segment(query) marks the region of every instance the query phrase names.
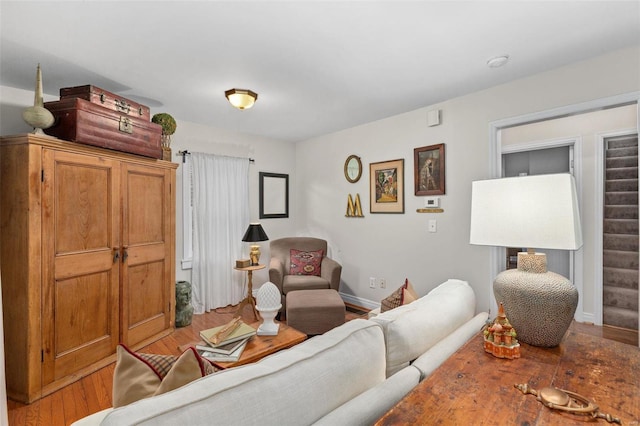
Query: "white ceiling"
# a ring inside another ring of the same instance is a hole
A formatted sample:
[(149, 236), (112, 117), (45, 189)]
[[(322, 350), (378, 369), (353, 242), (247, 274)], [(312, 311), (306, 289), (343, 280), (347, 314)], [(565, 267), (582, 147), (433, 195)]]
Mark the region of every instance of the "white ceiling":
[[(59, 88), (92, 84), (151, 106), (153, 112), (170, 112), (176, 119), (287, 141), (299, 141), (402, 113), (624, 47), (640, 44), (640, 1), (332, 1), (201, 1), (197, 2), (53, 1), (0, 1), (0, 85), (33, 90), (37, 62), (42, 64), (45, 94), (57, 95)], [(229, 106), (223, 92), (233, 87), (251, 89), (260, 95), (255, 107), (242, 112)], [(490, 57), (510, 54), (509, 64), (492, 70), (485, 64)]]

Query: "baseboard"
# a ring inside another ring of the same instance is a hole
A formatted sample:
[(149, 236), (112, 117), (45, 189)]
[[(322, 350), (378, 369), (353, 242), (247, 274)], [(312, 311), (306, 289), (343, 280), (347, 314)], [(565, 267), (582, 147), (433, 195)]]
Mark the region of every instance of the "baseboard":
[(341, 298), (347, 303), (356, 306), (369, 309), (375, 309), (380, 307), (380, 302), (374, 302), (370, 300), (343, 293), (340, 293)]
[[(581, 318), (575, 318), (580, 322), (588, 323), (595, 324), (596, 324), (595, 319), (595, 315), (588, 313), (583, 312)], [(603, 324), (599, 324), (597, 325), (601, 325)]]

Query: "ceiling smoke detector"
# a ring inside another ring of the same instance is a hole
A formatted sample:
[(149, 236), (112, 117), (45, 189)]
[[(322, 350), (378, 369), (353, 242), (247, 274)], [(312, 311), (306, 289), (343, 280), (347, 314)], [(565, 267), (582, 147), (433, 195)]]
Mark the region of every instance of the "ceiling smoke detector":
[(503, 55), (501, 56), (497, 56), (492, 58), (487, 61), (487, 65), (491, 68), (496, 68), (500, 67), (504, 65), (508, 62), (509, 58), (509, 55)]

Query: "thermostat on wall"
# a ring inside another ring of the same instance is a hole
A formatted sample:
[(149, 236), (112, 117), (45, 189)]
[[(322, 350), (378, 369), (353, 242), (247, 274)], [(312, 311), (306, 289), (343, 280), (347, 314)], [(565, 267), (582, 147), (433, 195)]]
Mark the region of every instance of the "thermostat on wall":
[(429, 197), (425, 199), (425, 207), (431, 208), (435, 208), (439, 207), (440, 198), (438, 197)]

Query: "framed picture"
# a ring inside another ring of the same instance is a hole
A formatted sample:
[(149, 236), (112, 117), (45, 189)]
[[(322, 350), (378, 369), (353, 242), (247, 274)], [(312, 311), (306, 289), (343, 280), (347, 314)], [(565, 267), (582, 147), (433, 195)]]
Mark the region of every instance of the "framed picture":
[(289, 186), (288, 184), (289, 178), (288, 174), (284, 174), (264, 172), (259, 172), (259, 218), (289, 218)]
[(428, 195), (445, 195), (445, 159), (444, 144), (437, 144), (414, 149), (414, 172), (415, 196)]
[(404, 213), (404, 160), (402, 159), (388, 161), (375, 163), (370, 163), (370, 213)]

